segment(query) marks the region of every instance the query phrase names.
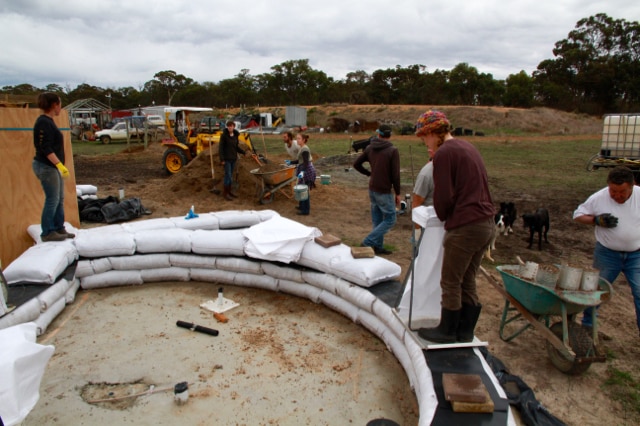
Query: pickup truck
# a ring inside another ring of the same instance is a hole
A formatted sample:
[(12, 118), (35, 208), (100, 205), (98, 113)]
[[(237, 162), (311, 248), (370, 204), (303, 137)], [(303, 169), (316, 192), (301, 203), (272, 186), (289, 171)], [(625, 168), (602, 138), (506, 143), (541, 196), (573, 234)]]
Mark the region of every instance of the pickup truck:
[(127, 140), (127, 134), (129, 134), (131, 138), (140, 138), (144, 137), (144, 129), (137, 129), (134, 127), (129, 127), (127, 132), (127, 122), (120, 122), (115, 125), (109, 129), (105, 129), (95, 132), (95, 138), (100, 141), (104, 144), (109, 144), (113, 140)]

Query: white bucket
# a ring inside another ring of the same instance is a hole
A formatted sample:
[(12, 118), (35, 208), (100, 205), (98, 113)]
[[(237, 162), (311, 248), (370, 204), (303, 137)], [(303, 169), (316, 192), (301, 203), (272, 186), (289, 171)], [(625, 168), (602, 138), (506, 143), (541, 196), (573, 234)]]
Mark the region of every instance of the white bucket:
[(569, 267), (571, 266), (563, 265), (561, 266), (560, 275), (558, 281), (558, 287), (565, 290), (579, 290), (580, 288), (583, 271), (581, 268)]
[(537, 274), (538, 270), (538, 264), (534, 262), (527, 261), (519, 267), (518, 275), (522, 278), (526, 280), (534, 280)]
[(552, 265), (546, 265), (544, 266), (540, 266), (538, 270), (536, 275), (535, 282), (543, 286), (551, 289), (555, 289), (559, 277), (560, 269)]
[(594, 291), (598, 289), (598, 285), (600, 277), (598, 271), (584, 271), (581, 278), (580, 289), (584, 291)]
[(296, 201), (302, 201), (307, 200), (309, 196), (308, 187), (307, 185), (302, 184), (300, 185), (295, 185), (294, 188), (294, 196)]

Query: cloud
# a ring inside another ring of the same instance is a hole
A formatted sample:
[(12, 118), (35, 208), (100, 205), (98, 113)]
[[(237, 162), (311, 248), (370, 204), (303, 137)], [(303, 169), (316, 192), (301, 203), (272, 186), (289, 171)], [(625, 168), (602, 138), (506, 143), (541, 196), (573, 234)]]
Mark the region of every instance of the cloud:
[(242, 3), (214, 0), (169, 1), (165, 0), (67, 0), (60, 2), (41, 0), (22, 0), (0, 5), (0, 34), (4, 41), (0, 54), (0, 87), (27, 83), (39, 87), (52, 83), (73, 88), (83, 83), (105, 88), (140, 87), (159, 71), (173, 70), (199, 82), (215, 82), (236, 76), (244, 68), (254, 75), (271, 72), (271, 67), (288, 60), (308, 58), (311, 66), (336, 79), (343, 79), (348, 72), (363, 70), (370, 73), (376, 70), (421, 64), (430, 72), (439, 69), (451, 69), (462, 61), (501, 80), (522, 70), (530, 74), (541, 61), (552, 58), (554, 44), (568, 35), (579, 19), (606, 12), (611, 18), (637, 22), (640, 17), (640, 5), (626, 0), (611, 0), (605, 4), (587, 0), (523, 0), (507, 3), (496, 0), (465, 1), (453, 0), (436, 4), (422, 0), (361, 0), (357, 1), (331, 0), (311, 4), (293, 0), (278, 0)]

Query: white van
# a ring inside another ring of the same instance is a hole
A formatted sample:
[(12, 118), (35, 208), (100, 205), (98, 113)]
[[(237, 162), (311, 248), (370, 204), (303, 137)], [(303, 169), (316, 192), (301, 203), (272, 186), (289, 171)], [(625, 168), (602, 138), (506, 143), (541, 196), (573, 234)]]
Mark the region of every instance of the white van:
[(165, 128), (165, 122), (164, 118), (159, 115), (149, 115), (147, 116), (146, 117), (148, 122), (150, 126), (156, 127), (162, 130), (166, 129)]

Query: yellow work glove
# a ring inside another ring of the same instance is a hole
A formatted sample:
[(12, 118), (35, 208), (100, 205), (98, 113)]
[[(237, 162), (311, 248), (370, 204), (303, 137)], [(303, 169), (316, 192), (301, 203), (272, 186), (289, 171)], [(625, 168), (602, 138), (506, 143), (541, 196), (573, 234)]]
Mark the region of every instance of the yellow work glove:
[(56, 166), (60, 173), (62, 178), (65, 179), (69, 177), (70, 175), (69, 170), (60, 162), (56, 164)]

